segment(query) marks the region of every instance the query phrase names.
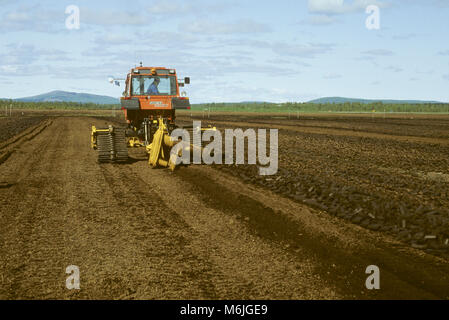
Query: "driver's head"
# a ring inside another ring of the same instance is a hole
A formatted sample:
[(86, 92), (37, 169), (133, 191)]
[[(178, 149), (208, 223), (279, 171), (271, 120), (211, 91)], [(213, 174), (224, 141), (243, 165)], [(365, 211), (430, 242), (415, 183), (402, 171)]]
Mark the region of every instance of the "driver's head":
[(160, 79), (157, 77), (154, 78), (154, 83), (157, 84), (160, 82)]

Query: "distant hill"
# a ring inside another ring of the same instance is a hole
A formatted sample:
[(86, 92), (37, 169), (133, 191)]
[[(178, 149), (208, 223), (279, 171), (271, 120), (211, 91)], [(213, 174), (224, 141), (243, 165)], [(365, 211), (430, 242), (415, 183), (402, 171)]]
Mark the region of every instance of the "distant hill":
[(377, 100), (373, 99), (360, 99), (356, 98), (334, 97), (324, 97), (313, 100), (307, 102), (309, 103), (316, 103), (325, 104), (330, 103), (328, 104), (334, 103), (336, 104), (349, 102), (352, 103), (362, 103), (367, 104), (377, 102), (381, 102), (387, 104), (413, 104), (436, 103), (440, 103), (442, 102), (435, 101), (413, 100), (401, 100), (381, 99)]
[(13, 99), (17, 101), (28, 102), (70, 102), (83, 103), (106, 104), (119, 104), (119, 99), (108, 96), (97, 95), (93, 94), (80, 93), (63, 91), (52, 91), (47, 93), (34, 96), (15, 99)]
[[(60, 91), (52, 91), (47, 93), (34, 96), (15, 99), (12, 100), (26, 102), (70, 102), (83, 103), (106, 104), (119, 104), (120, 102), (118, 98), (107, 96), (83, 93)], [(372, 99), (347, 98), (343, 97), (322, 97), (324, 98), (315, 99), (307, 102), (307, 103), (326, 104), (341, 104), (347, 102), (368, 104), (376, 102), (381, 102), (387, 104), (417, 104), (432, 103), (432, 104), (443, 103), (436, 101), (412, 100), (402, 100), (382, 99), (378, 100)], [(256, 101), (244, 101), (237, 103), (220, 103), (223, 105), (231, 105), (261, 104), (265, 103), (269, 104), (273, 104), (272, 102)], [(0, 98), (0, 100), (10, 100), (8, 99), (4, 99)]]

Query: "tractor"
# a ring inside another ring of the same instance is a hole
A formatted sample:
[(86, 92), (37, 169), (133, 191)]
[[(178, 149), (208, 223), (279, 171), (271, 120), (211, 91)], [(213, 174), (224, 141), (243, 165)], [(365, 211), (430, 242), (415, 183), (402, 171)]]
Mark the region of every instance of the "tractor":
[[(118, 81), (125, 81), (125, 90), (120, 100), (121, 105), (128, 127), (119, 127), (110, 125), (106, 128), (97, 128), (92, 125), (91, 138), (91, 148), (98, 150), (98, 162), (119, 162), (128, 160), (128, 147), (144, 147), (149, 156), (149, 162), (152, 167), (169, 167), (173, 170), (176, 164), (170, 157), (170, 149), (178, 142), (171, 139), (170, 134), (177, 127), (175, 123), (176, 116), (175, 111), (181, 109), (190, 109), (190, 102), (188, 97), (180, 93), (180, 87), (190, 83), (190, 78), (186, 77), (182, 80), (178, 81), (176, 70), (160, 67), (144, 67), (141, 62), (140, 67), (136, 67), (130, 70), (125, 79), (118, 79), (110, 78), (110, 82), (120, 85)], [(215, 130), (215, 128), (207, 128), (201, 130)]]

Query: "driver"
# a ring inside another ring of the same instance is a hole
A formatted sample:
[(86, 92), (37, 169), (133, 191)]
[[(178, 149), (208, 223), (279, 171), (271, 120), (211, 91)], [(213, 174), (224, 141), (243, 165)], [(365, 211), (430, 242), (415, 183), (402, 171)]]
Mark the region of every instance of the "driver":
[(160, 79), (157, 77), (155, 77), (153, 81), (153, 82), (148, 89), (148, 94), (159, 94), (158, 85), (160, 83)]

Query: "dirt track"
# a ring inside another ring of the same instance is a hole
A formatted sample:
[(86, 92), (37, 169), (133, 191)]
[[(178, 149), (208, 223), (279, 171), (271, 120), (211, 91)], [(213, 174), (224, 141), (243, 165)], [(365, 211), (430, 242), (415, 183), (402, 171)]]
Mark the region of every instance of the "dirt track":
[[(89, 146), (90, 124), (105, 124), (97, 118), (54, 118), (51, 124), (32, 139), (16, 145), (13, 153), (0, 166), (0, 299), (30, 298), (35, 299), (57, 298), (178, 299), (214, 298), (221, 299), (254, 299), (426, 298), (449, 298), (449, 265), (447, 261), (409, 247), (379, 233), (370, 231), (304, 205), (210, 167), (202, 166), (183, 167), (174, 173), (164, 170), (151, 170), (144, 161), (133, 160), (125, 164), (97, 164), (95, 152)], [(381, 270), (381, 290), (365, 290), (365, 267), (376, 264)], [(65, 268), (69, 265), (78, 265), (81, 273), (81, 291), (65, 289)]]

